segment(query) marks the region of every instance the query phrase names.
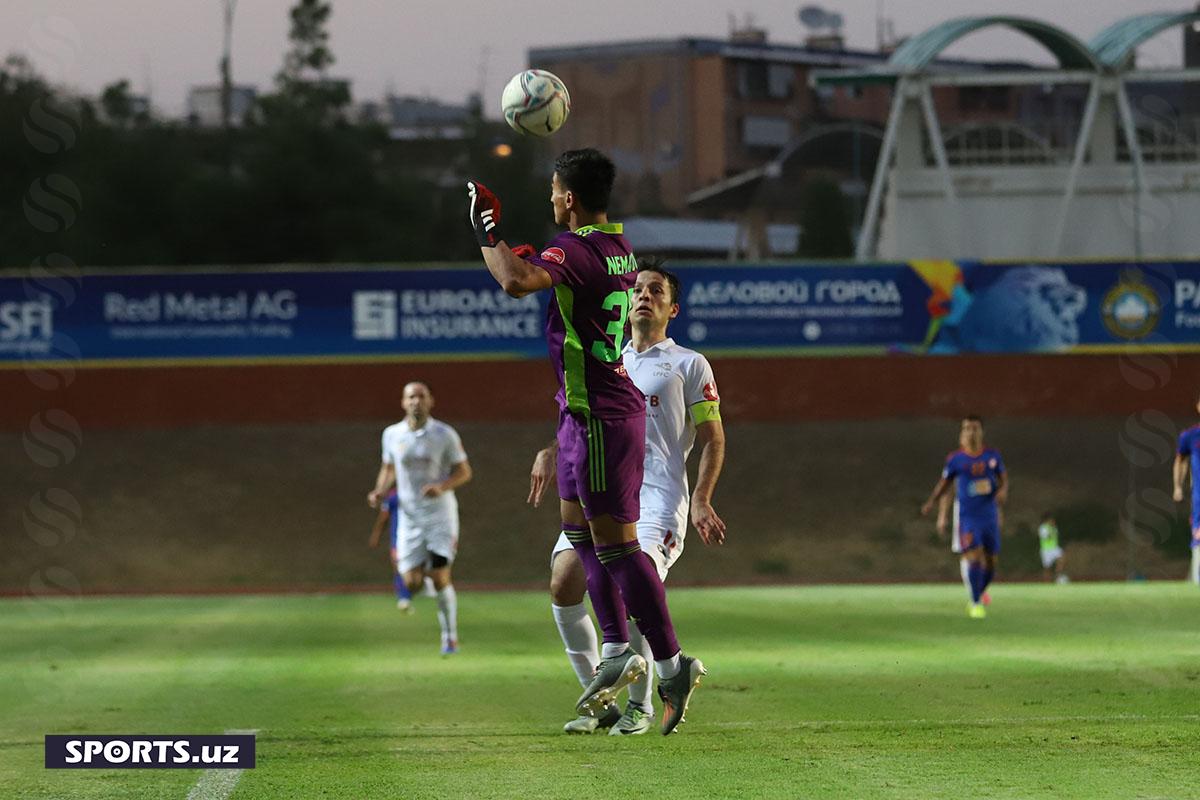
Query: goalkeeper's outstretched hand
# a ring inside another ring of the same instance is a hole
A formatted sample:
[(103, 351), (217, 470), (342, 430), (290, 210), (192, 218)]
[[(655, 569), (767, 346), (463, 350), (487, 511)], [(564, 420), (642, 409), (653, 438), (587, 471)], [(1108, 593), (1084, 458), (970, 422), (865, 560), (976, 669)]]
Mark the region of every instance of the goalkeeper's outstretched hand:
[(501, 218), (501, 203), (498, 197), (482, 183), (473, 180), (466, 182), (470, 204), (469, 217), (479, 245), (484, 248), (493, 248), (501, 240), (497, 228)]

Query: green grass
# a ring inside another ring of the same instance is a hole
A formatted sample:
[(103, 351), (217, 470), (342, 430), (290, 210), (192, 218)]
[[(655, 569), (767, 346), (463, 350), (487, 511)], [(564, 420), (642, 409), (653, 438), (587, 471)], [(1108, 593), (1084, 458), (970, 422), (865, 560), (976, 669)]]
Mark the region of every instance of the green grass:
[(400, 617), (386, 595), (106, 599), (0, 602), (0, 798), (184, 798), (200, 774), (197, 770), (46, 771), (42, 767), (44, 733), (218, 733), (230, 729), (259, 728), (257, 769), (244, 773), (232, 798), (491, 798), (692, 797), (1101, 798), (1200, 797), (1195, 750), (1200, 711), (1200, 642), (1195, 621), (1200, 592), (1182, 584), (1001, 585), (987, 620), (967, 620), (959, 586), (674, 590), (671, 603), (684, 645), (705, 660), (711, 671), (677, 736), (567, 737), (559, 733), (578, 692), (550, 619), (547, 596), (533, 593), (460, 593), (462, 653), (448, 660), (438, 656), (434, 607), (425, 599), (414, 617)]

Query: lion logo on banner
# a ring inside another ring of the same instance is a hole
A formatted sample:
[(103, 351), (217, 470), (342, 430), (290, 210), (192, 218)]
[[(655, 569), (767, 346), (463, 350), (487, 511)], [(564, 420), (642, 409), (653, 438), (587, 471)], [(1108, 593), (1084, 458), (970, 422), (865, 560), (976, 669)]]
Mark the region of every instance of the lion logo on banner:
[(1063, 269), (1031, 265), (1006, 270), (999, 280), (968, 295), (965, 291), (954, 298), (954, 305), (965, 304), (951, 313), (957, 323), (943, 328), (934, 345), (933, 352), (996, 352), (1063, 351), (1079, 343), (1078, 319), (1088, 305), (1085, 288), (1071, 283)]

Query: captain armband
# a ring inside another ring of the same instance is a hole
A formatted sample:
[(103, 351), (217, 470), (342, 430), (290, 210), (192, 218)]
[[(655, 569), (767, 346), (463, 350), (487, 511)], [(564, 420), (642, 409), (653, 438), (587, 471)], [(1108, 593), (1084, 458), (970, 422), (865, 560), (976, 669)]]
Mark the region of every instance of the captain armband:
[(721, 419), (718, 401), (701, 401), (690, 406), (689, 410), (693, 424), (698, 426), (703, 423), (713, 421), (720, 421)]

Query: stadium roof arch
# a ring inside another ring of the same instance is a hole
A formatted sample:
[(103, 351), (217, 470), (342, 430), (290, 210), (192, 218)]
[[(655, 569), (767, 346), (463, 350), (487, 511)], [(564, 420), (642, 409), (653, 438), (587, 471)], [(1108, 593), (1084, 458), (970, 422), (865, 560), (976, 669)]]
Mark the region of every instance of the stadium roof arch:
[(1068, 32), (1052, 24), (1030, 18), (1010, 16), (973, 16), (946, 20), (905, 41), (891, 56), (887, 65), (898, 71), (910, 72), (923, 70), (943, 52), (959, 40), (970, 34), (989, 27), (1008, 27), (1037, 41), (1054, 55), (1061, 69), (1096, 69), (1098, 63), (1089, 47)]
[[(723, 211), (743, 210), (770, 185), (779, 184), (787, 169), (802, 159), (807, 149), (824, 140), (839, 139), (846, 148), (853, 147), (856, 137), (873, 141), (863, 145), (863, 155), (876, 160), (885, 132), (874, 124), (853, 120), (816, 126), (793, 139), (769, 162), (723, 179), (692, 192), (685, 198), (689, 207)], [(842, 153), (845, 162), (853, 159), (850, 153)], [(789, 186), (793, 192), (797, 187)]]
[(1139, 45), (1170, 28), (1200, 22), (1200, 10), (1191, 12), (1179, 13), (1160, 12), (1133, 16), (1114, 23), (1095, 36), (1089, 44), (1092, 51), (1104, 67), (1115, 71), (1124, 70), (1130, 63)]
[[(1051, 241), (1052, 251), (1061, 254), (1068, 218), (1085, 165), (1103, 163), (1109, 170), (1119, 165), (1116, 130), (1123, 136), (1132, 173), (1134, 202), (1147, 201), (1150, 195), (1145, 177), (1146, 165), (1138, 124), (1126, 86), (1131, 83), (1200, 83), (1200, 68), (1137, 70), (1132, 58), (1139, 45), (1171, 27), (1200, 23), (1200, 10), (1135, 15), (1109, 26), (1087, 44), (1054, 25), (1036, 19), (1013, 16), (977, 16), (954, 18), (933, 26), (901, 44), (884, 64), (852, 71), (812, 70), (808, 78), (811, 86), (882, 84), (894, 87), (891, 110), (859, 234), (856, 256), (863, 260), (875, 252), (885, 188), (902, 155), (907, 169), (924, 160), (923, 143), (928, 141), (949, 217), (955, 213), (959, 190), (932, 95), (933, 87), (1042, 86), (1076, 85), (1088, 87)], [(1006, 27), (1038, 42), (1052, 54), (1057, 64), (1036, 68), (966, 68), (947, 64), (939, 56), (965, 36), (992, 27)], [(1133, 252), (1143, 253), (1141, 225), (1133, 225)], [(959, 250), (966, 250), (960, 236)], [(925, 139), (914, 132), (924, 130)]]
[(966, 36), (987, 28), (1006, 27), (1038, 42), (1055, 56), (1058, 70), (1095, 73), (1103, 68), (1090, 47), (1070, 33), (1052, 24), (1031, 18), (1012, 16), (971, 16), (951, 19), (935, 25), (908, 39), (894, 51), (888, 61), (879, 67), (867, 70), (847, 72), (822, 71), (814, 76), (815, 82), (823, 84), (852, 83), (895, 83), (901, 76), (921, 73), (937, 66), (936, 61), (943, 52)]

